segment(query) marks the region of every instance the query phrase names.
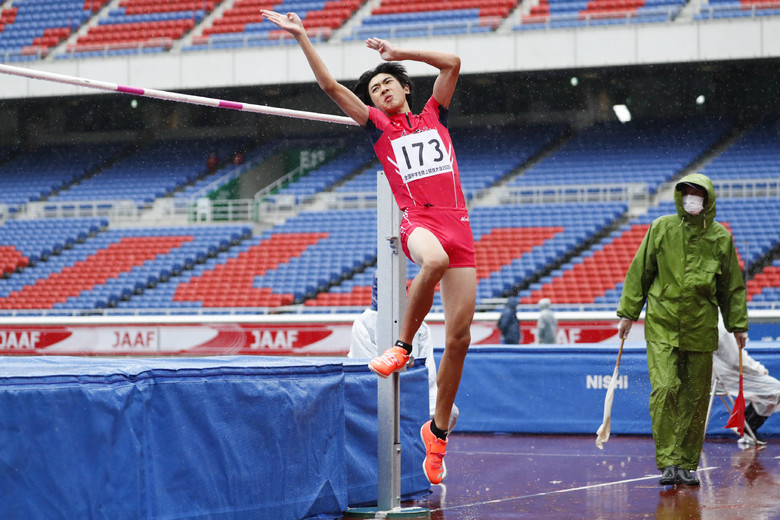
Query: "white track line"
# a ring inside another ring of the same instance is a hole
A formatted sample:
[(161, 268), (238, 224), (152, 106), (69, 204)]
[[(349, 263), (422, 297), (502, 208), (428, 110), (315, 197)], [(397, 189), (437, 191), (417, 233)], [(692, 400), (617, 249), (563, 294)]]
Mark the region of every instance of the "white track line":
[[(435, 510), (437, 511), (443, 511), (488, 505), (508, 502), (552, 495), (592, 489), (641, 481), (658, 479), (659, 475), (649, 475), (643, 477), (591, 485), (546, 492), (537, 493), (528, 495), (498, 499), (446, 507)], [(701, 472), (717, 469), (717, 467), (698, 468), (696, 471)]]

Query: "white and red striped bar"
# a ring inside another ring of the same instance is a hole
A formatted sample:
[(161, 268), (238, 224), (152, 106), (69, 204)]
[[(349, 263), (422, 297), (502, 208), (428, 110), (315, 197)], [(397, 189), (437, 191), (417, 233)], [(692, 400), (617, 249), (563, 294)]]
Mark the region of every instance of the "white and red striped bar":
[(35, 79), (67, 84), (106, 91), (110, 91), (177, 102), (256, 113), (342, 124), (351, 125), (358, 125), (349, 117), (265, 106), (184, 94), (153, 89), (121, 85), (113, 83), (71, 76), (0, 64), (0, 73)]

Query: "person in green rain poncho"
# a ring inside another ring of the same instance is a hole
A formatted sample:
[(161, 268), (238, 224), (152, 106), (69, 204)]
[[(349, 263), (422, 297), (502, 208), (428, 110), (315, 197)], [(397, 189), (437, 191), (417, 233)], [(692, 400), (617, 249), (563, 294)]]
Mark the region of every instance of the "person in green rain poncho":
[(699, 485), (699, 479), (692, 473), (698, 466), (703, 440), (709, 396), (714, 351), (718, 349), (718, 311), (720, 307), (727, 332), (733, 333), (739, 348), (746, 346), (748, 325), (745, 286), (732, 236), (723, 225), (714, 221), (716, 214), (716, 198), (712, 181), (704, 175), (696, 173), (683, 177), (675, 186), (674, 197), (677, 213), (660, 217), (652, 222), (628, 270), (617, 311), (620, 321), (618, 328), (619, 337), (625, 339), (647, 301), (644, 330), (651, 388), (649, 403), (657, 466), (662, 473), (659, 485)]

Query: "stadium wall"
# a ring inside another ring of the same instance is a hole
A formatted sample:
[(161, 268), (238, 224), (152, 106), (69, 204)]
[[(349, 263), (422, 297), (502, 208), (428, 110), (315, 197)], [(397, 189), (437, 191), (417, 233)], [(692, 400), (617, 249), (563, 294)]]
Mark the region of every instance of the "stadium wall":
[[(252, 315), (248, 314), (180, 315), (29, 316), (0, 317), (0, 355), (139, 356), (219, 356), (224, 355), (345, 356), (349, 350), (352, 324), (358, 314), (318, 314)], [(618, 345), (617, 322), (613, 312), (599, 311), (568, 311), (555, 313), (559, 323), (557, 345)], [(780, 343), (780, 311), (755, 309), (750, 312), (751, 345)], [(477, 312), (471, 328), (472, 346), (487, 346), (500, 344), (500, 334), (496, 326), (499, 312)], [(523, 346), (536, 346), (538, 312), (519, 311)], [(430, 327), (433, 346), (444, 346), (445, 331), (443, 313), (431, 313), (426, 320)], [(632, 329), (628, 341), (643, 342), (643, 323), (641, 319)]]

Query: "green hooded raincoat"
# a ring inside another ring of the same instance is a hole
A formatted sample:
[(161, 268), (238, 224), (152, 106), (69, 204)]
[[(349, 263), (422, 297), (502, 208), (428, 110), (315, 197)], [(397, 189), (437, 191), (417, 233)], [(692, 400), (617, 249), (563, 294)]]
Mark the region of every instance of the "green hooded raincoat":
[[(648, 367), (651, 384), (650, 409), (658, 469), (675, 464), (690, 471), (697, 468), (703, 442), (712, 366), (712, 353), (718, 347), (718, 307), (723, 315), (728, 332), (747, 331), (746, 291), (732, 236), (724, 226), (715, 222), (716, 208), (714, 188), (709, 178), (700, 174), (690, 174), (679, 181), (674, 192), (677, 214), (660, 217), (653, 222), (638, 250), (627, 273), (617, 315), (636, 321), (647, 302), (644, 331), (647, 344)], [(683, 210), (680, 187), (682, 183), (694, 184), (704, 189), (707, 195), (702, 212), (694, 217)]]

